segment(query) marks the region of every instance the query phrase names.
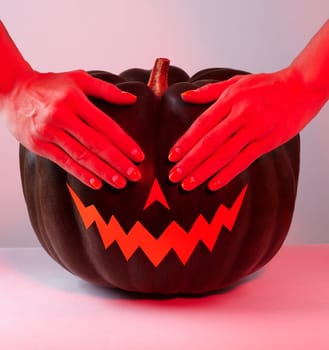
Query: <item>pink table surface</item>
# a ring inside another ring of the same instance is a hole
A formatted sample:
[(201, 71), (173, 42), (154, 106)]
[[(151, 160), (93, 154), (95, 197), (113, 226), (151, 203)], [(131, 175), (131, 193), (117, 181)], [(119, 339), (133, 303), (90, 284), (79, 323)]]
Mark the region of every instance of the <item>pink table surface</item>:
[(308, 246), (284, 246), (276, 257), (257, 275), (231, 290), (199, 298), (176, 298), (161, 300), (133, 297), (124, 293), (95, 287), (70, 274), (51, 260), (41, 248), (0, 248), (0, 349), (51, 350), (77, 349), (82, 350), (107, 349), (111, 350), (160, 349), (214, 349), (237, 350), (259, 349), (266, 350), (277, 349), (322, 350), (329, 349), (329, 245)]

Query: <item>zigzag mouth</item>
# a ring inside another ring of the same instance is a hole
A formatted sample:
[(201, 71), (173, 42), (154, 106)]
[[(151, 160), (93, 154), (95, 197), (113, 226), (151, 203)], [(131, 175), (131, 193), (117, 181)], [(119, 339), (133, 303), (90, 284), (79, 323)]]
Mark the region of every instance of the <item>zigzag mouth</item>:
[(231, 232), (238, 216), (248, 185), (244, 187), (236, 199), (231, 208), (227, 208), (224, 204), (220, 204), (212, 219), (209, 223), (202, 214), (199, 214), (189, 231), (184, 230), (176, 221), (172, 221), (165, 229), (159, 237), (155, 238), (141, 222), (138, 220), (128, 232), (124, 230), (113, 214), (108, 223), (104, 220), (97, 209), (94, 205), (85, 206), (73, 189), (67, 183), (67, 186), (77, 210), (86, 230), (95, 222), (105, 250), (107, 249), (115, 242), (117, 243), (124, 256), (127, 261), (131, 258), (139, 247), (155, 267), (159, 265), (171, 250), (173, 250), (184, 266), (201, 240), (211, 253), (224, 225)]

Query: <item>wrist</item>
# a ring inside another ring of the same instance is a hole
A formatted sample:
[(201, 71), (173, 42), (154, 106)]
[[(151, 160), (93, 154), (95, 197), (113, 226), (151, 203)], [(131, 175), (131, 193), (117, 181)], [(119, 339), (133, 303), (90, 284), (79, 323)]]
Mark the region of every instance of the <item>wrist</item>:
[(308, 79), (303, 70), (299, 69), (299, 67), (292, 64), (288, 67), (278, 72), (281, 76), (281, 79), (284, 81), (286, 94), (289, 102), (295, 106), (295, 110), (299, 117), (298, 121), (299, 125), (298, 129), (301, 130), (315, 117), (327, 101), (328, 99), (328, 93), (325, 87), (318, 84)]
[(297, 62), (293, 62), (290, 66), (286, 68), (287, 74), (300, 86), (302, 90), (306, 92), (306, 94), (323, 104), (329, 99), (329, 82), (328, 78), (315, 76), (311, 75), (308, 70), (304, 68), (299, 66)]
[(24, 80), (25, 77), (31, 74), (34, 72), (30, 65), (25, 62), (21, 62), (15, 66), (10, 67), (7, 71), (2, 77), (0, 85), (0, 99), (3, 98), (11, 94), (18, 82)]
[(13, 89), (15, 85), (17, 80), (21, 75), (28, 71), (32, 71), (32, 69), (28, 62), (26, 61), (14, 43), (0, 19), (0, 49), (1, 53), (0, 58), (0, 98), (4, 96), (9, 94)]

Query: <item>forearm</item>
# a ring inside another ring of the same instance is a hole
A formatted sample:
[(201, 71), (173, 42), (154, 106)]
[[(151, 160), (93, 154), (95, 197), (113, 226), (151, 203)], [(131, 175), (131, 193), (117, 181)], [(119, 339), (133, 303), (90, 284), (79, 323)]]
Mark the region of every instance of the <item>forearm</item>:
[(297, 72), (302, 77), (304, 84), (323, 99), (323, 103), (327, 101), (329, 97), (329, 19), (313, 37), (308, 44), (302, 51), (293, 61), (290, 67)]
[(0, 97), (6, 94), (11, 91), (18, 77), (22, 74), (27, 71), (32, 70), (31, 66), (26, 62), (13, 41), (7, 31), (0, 19), (0, 21), (0, 81)]

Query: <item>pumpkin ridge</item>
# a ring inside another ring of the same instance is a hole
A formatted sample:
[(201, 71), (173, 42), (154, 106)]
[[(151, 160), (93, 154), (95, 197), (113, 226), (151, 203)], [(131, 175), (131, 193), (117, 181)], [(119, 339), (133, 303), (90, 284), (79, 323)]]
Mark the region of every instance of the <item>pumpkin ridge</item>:
[[(268, 187), (266, 201), (271, 204), (271, 215), (268, 215), (266, 222), (266, 231), (264, 231), (263, 227), (258, 226), (258, 232), (254, 232), (255, 237), (251, 243), (247, 241), (245, 245), (251, 244), (255, 246), (254, 255), (258, 257), (249, 267), (247, 272), (248, 274), (255, 270), (256, 266), (260, 267), (264, 265), (262, 262), (267, 255), (272, 243), (272, 239), (277, 240), (277, 218), (280, 211), (280, 205), (279, 198), (281, 194), (278, 189), (272, 188), (278, 183), (278, 176), (275, 164), (275, 159), (273, 159), (273, 154), (270, 154), (266, 157), (260, 157), (258, 160), (259, 171), (262, 177), (267, 179), (266, 180), (265, 186)], [(257, 245), (253, 242), (257, 239)], [(255, 185), (258, 191), (258, 186)], [(261, 218), (261, 215), (256, 216)], [(254, 216), (253, 220), (255, 220)]]
[[(276, 202), (278, 203), (276, 207), (275, 220), (273, 221), (272, 230), (270, 237), (272, 237), (271, 241), (268, 242), (268, 247), (266, 252), (260, 260), (258, 264), (254, 266), (254, 271), (265, 265), (269, 261), (272, 259), (281, 247), (286, 237), (284, 233), (289, 231), (292, 221), (292, 217), (286, 222), (286, 226), (282, 228), (282, 205), (280, 205), (280, 197), (286, 199), (283, 195), (287, 190), (281, 185), (279, 191), (274, 191), (277, 199)], [(282, 177), (282, 172), (280, 168), (282, 166), (285, 170), (285, 177), (287, 177), (293, 182), (291, 188), (293, 188), (294, 196), (296, 196), (296, 192), (298, 181), (298, 175), (295, 177), (294, 169), (290, 158), (288, 152), (284, 147), (280, 147), (280, 164), (277, 159), (273, 162), (275, 167), (275, 173), (278, 180)], [(275, 232), (280, 232), (279, 236), (283, 238), (278, 241), (273, 233)], [(286, 185), (284, 179), (281, 181), (277, 181), (277, 183)], [(274, 154), (279, 151), (278, 150), (274, 151)], [(295, 206), (295, 202), (294, 200), (293, 206)], [(294, 143), (294, 140), (290, 141)], [(297, 143), (300, 141), (296, 141)]]

